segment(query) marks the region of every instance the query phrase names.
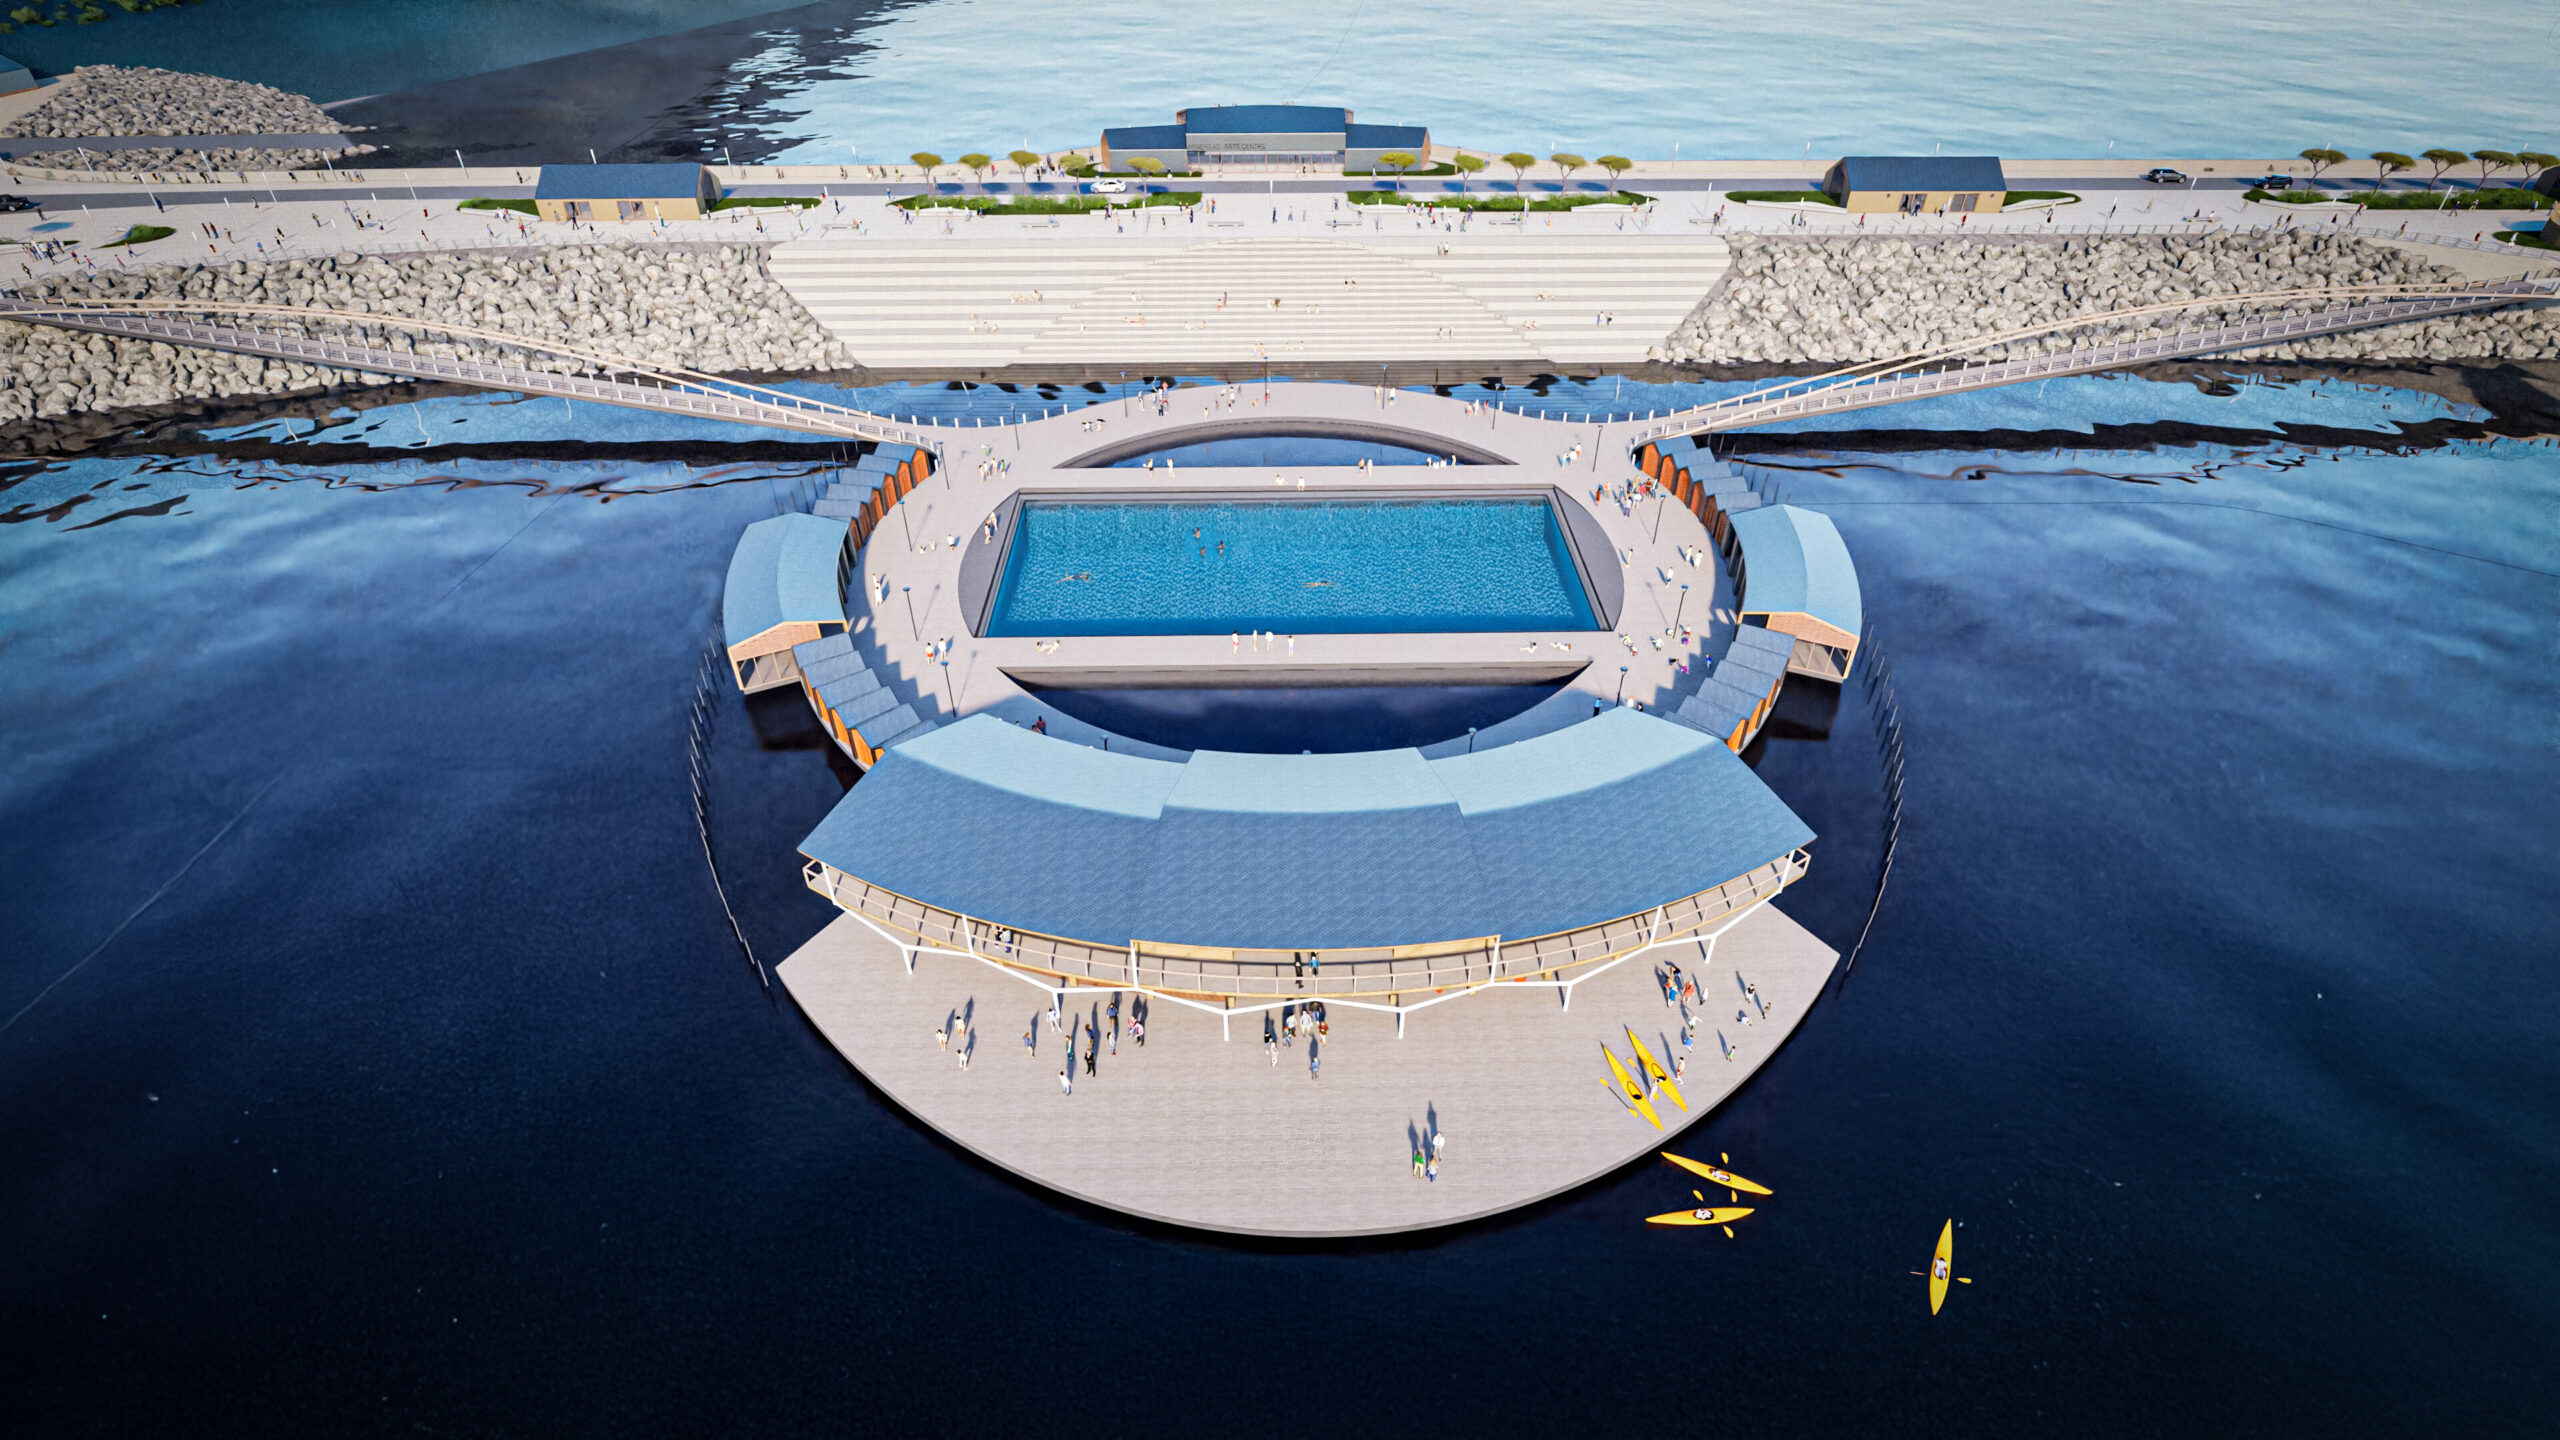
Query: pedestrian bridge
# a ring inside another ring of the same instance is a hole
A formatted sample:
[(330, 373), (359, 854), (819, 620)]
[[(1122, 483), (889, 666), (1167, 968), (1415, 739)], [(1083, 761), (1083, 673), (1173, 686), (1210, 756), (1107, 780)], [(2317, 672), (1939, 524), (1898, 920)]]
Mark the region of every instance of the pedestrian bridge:
[[(2545, 276), (2458, 285), (2328, 287), (2222, 295), (2096, 314), (1982, 337), (1926, 354), (1855, 366), (1674, 412), (1606, 417), (1597, 434), (1581, 423), (1542, 433), (1523, 411), (1498, 406), (1489, 425), (1479, 427), (1477, 406), (1425, 406), (1347, 419), (1319, 393), (1342, 386), (1248, 384), (1249, 406), (1203, 412), (1196, 427), (1149, 425), (1150, 434), (1078, 445), (1079, 418), (1104, 407), (1064, 406), (1051, 415), (994, 424), (901, 420), (724, 376), (642, 364), (567, 341), (373, 313), (199, 300), (42, 300), (0, 295), (0, 318), (348, 370), (623, 406), (841, 438), (913, 445), (941, 452), (955, 442), (1041, 448), (1066, 467), (1107, 465), (1152, 449), (1242, 434), (1341, 434), (1454, 456), (1470, 463), (1516, 463), (1528, 452), (1553, 453), (1562, 434), (1631, 450), (1649, 441), (1729, 431), (1949, 394), (2103, 371), (2560, 298), (2560, 277)], [(2012, 354), (2053, 336), (2138, 326), (2143, 333), (2122, 339), (2096, 332), (2052, 354)], [(329, 336), (331, 327), (380, 328), (416, 336), (405, 345)], [(2181, 325), (2180, 315), (2237, 308), (2271, 310), (2264, 318)], [(1508, 444), (1490, 443), (1515, 416)], [(1189, 420), (1161, 410), (1156, 419)]]

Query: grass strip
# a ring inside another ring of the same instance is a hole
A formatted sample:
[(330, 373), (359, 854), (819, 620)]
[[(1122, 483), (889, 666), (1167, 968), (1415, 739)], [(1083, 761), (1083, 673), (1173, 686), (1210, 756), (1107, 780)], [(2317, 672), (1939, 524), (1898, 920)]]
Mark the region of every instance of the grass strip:
[(100, 248), (113, 248), (141, 244), (166, 238), (176, 233), (171, 227), (138, 224), (133, 226), (120, 238), (108, 242)]

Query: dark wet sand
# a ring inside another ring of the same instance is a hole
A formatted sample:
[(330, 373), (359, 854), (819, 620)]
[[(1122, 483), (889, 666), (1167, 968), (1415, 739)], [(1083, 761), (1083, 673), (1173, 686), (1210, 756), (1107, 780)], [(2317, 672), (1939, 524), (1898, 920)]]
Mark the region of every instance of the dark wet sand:
[[(809, 66), (826, 66), (869, 48), (862, 34), (873, 21), (904, 7), (900, 0), (825, 0), (816, 3), (348, 102), (331, 113), (350, 126), (382, 127), (360, 137), (390, 152), (370, 158), (377, 167), (450, 165), (458, 148), (475, 164), (533, 164), (602, 161), (718, 160), (724, 143), (738, 164), (754, 163), (798, 140), (769, 130), (766, 84), (729, 91), (735, 62), (768, 47), (779, 33), (795, 32)], [(769, 78), (793, 85), (798, 77), (787, 73)]]

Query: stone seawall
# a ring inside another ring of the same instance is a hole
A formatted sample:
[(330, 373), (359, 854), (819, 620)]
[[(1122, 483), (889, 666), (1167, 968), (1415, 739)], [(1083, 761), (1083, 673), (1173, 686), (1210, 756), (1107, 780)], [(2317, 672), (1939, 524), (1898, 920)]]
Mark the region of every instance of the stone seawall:
[[(766, 246), (611, 246), (387, 256), (346, 255), (303, 261), (154, 268), (51, 278), (20, 288), (21, 295), (55, 298), (188, 299), (313, 307), (423, 319), (545, 339), (643, 364), (720, 373), (780, 373), (852, 368), (851, 357), (765, 271)], [(190, 399), (266, 395), (366, 381), (354, 372), (13, 322), (0, 322), (0, 423)], [(444, 339), (380, 324), (349, 323), (310, 333), (439, 356), (475, 356), (554, 371), (576, 367), (503, 344)], [(244, 318), (230, 323), (291, 331), (293, 323)]]
[[(1665, 341), (1662, 358), (1682, 363), (1848, 364), (1914, 354), (2073, 316), (2209, 296), (2319, 286), (2456, 282), (2461, 276), (2397, 247), (2363, 239), (2300, 232), (2189, 237), (1888, 239), (1734, 237), (1735, 262), (1725, 281)], [(2522, 308), (2422, 321), (2262, 347), (2236, 357), (2283, 360), (2528, 360), (2560, 357), (2560, 308)], [(2068, 331), (1983, 352), (1993, 357), (2054, 353), (2090, 343), (2272, 313), (2263, 306), (2194, 309), (2147, 320)]]

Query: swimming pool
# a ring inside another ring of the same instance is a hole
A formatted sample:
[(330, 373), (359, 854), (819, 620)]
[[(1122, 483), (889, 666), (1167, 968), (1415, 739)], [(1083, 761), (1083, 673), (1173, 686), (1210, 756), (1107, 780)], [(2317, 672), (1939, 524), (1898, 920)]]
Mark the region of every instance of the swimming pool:
[(992, 636), (1184, 635), (1264, 630), (1293, 634), (1597, 629), (1594, 605), (1564, 526), (1549, 498), (1513, 496), (1156, 500), (1026, 500), (1014, 522), (984, 634)]

